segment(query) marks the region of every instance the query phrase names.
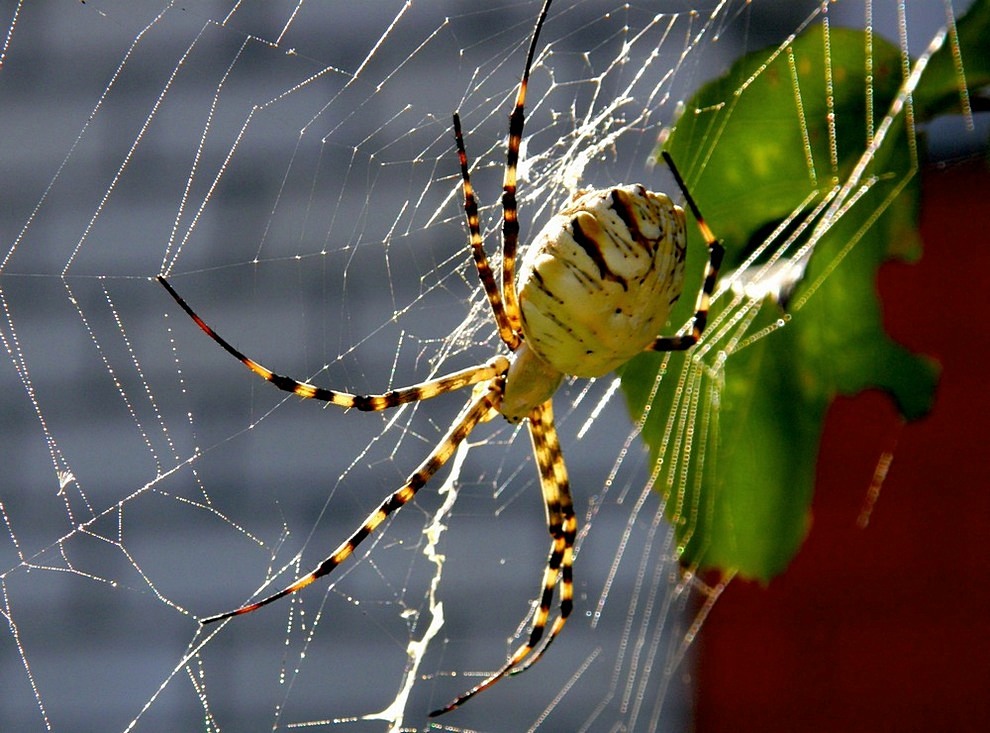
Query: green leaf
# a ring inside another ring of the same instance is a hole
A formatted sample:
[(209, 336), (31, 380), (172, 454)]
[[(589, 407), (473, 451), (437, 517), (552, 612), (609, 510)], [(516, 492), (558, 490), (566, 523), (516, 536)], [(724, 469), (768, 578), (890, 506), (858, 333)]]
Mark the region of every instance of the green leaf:
[(969, 89), (976, 90), (990, 85), (990, 14), (990, 0), (977, 0), (957, 24), (959, 54), (952, 53), (952, 36), (948, 42), (950, 46), (934, 56), (914, 94), (915, 109), (919, 120), (926, 121), (945, 114), (956, 114), (961, 112), (961, 98), (965, 90), (960, 88), (960, 66), (965, 73), (965, 81)]
[[(740, 59), (725, 76), (705, 86), (692, 98), (665, 145), (684, 175), (710, 226), (728, 247), (723, 276), (755, 253), (759, 257), (733, 282), (764, 287), (765, 294), (745, 297), (728, 292), (714, 302), (704, 340), (686, 354), (642, 354), (620, 370), (624, 394), (659, 470), (655, 482), (665, 498), (664, 512), (675, 528), (681, 563), (695, 569), (715, 569), (765, 581), (785, 570), (808, 532), (818, 446), (825, 414), (834, 397), (877, 387), (889, 394), (907, 420), (923, 416), (930, 408), (939, 373), (936, 364), (897, 345), (884, 332), (875, 287), (876, 269), (888, 258), (915, 259), (921, 251), (917, 227), (919, 183), (915, 173), (917, 140), (907, 133), (903, 113), (894, 116), (884, 138), (859, 174), (859, 184), (832, 198), (857, 167), (902, 89), (902, 57), (896, 47), (874, 36), (869, 64), (867, 36), (861, 31), (813, 27), (778, 52), (768, 48)], [(924, 78), (916, 90), (930, 116), (958, 107), (958, 80), (949, 43), (930, 58), (931, 82)], [(980, 0), (958, 26), (964, 59), (972, 58), (977, 82), (990, 66), (990, 33), (976, 32), (988, 24), (990, 0)], [(802, 274), (793, 290), (776, 286), (766, 274), (752, 276), (792, 232), (796, 236), (776, 265), (797, 264)], [(690, 316), (703, 262), (693, 253), (683, 295), (671, 323), (685, 323)], [(810, 236), (815, 241), (811, 259), (794, 257)], [(790, 216), (790, 225), (767, 246), (768, 235)], [(837, 200), (852, 203), (836, 211), (827, 207)], [(703, 244), (694, 236), (690, 252), (703, 251)]]

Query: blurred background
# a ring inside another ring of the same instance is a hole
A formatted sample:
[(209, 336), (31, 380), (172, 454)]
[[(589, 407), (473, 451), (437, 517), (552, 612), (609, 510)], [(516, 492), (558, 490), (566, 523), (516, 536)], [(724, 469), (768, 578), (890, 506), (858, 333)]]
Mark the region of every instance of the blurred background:
[[(466, 257), (448, 115), (460, 108), (493, 251), (507, 110), (539, 3), (380, 3), (8, 3), (0, 6), (0, 163), (0, 332), (7, 357), (0, 369), (0, 603), (7, 623), (0, 654), (0, 730), (271, 730), (302, 723), (360, 731), (388, 730), (385, 722), (359, 718), (390, 703), (410, 665), (406, 647), (428, 626), (434, 566), (422, 557), (423, 533), (444, 498), (426, 490), (336, 578), (278, 606), (203, 633), (194, 619), (240, 604), (272, 577), (278, 587), (329, 553), (431, 449), (467, 398), (453, 396), (394, 415), (346, 415), (288, 398), (253, 377), (202, 335), (150, 278), (165, 270), (194, 308), (241, 349), (279, 371), (364, 393), (399, 386), (484, 359), (495, 347)], [(987, 138), (983, 120), (974, 134), (951, 122), (930, 132), (933, 155), (924, 166), (924, 261), (885, 268), (879, 281), (893, 337), (943, 363), (943, 383), (931, 418), (903, 427), (883, 395), (838, 401), (823, 442), (813, 532), (791, 571), (765, 588), (734, 582), (718, 603), (688, 659), (675, 668), (700, 597), (679, 582), (657, 497), (643, 491), (650, 468), (609, 380), (566, 385), (556, 403), (561, 437), (584, 527), (576, 572), (578, 612), (544, 661), (440, 721), (451, 730), (975, 730), (986, 715), (987, 643), (987, 497), (977, 466), (988, 392), (977, 383), (987, 302), (981, 221), (989, 181), (983, 162), (970, 160)], [(535, 228), (561, 199), (569, 169), (587, 186), (639, 179), (670, 190), (670, 180), (643, 163), (681, 100), (743, 53), (782, 41), (816, 11), (818, 3), (561, 2), (545, 28), (531, 93), (522, 219)], [(440, 548), (446, 556), (440, 591), (446, 623), (417, 673), (405, 727), (425, 728), (424, 712), (445, 703), (501, 663), (524, 627), (548, 548), (527, 437), (499, 421), (482, 428), (457, 475), (461, 491)], [(838, 2), (829, 8), (831, 22), (860, 27), (870, 6), (878, 34), (898, 40), (896, 5)], [(903, 32), (911, 52), (920, 51), (947, 17), (943, 3), (909, 3)], [(896, 445), (895, 457), (867, 529), (855, 526), (878, 459)], [(600, 110), (627, 87), (638, 102), (611, 112), (614, 140), (581, 112)]]

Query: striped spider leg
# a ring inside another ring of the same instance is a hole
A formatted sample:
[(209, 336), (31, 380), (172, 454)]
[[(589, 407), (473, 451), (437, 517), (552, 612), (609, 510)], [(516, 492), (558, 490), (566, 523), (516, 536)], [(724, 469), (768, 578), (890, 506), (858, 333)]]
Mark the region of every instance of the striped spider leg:
[[(489, 419), (499, 410), (510, 361), (504, 356), (495, 356), (489, 363), (455, 372), (434, 380), (381, 394), (359, 395), (315, 385), (277, 373), (245, 355), (214, 330), (186, 302), (162, 275), (156, 278), (174, 300), (207, 335), (251, 371), (280, 389), (301, 397), (365, 411), (377, 411), (425, 399), (487, 381), (487, 389), (476, 394), (437, 447), (409, 477), (406, 483), (383, 501), (362, 525), (311, 571), (275, 593), (235, 609), (201, 619), (203, 625), (249, 613), (308, 586), (340, 565), (389, 515), (412, 499), (420, 488), (439, 470), (476, 425)], [(558, 577), (564, 577), (566, 600), (560, 605), (565, 616), (570, 607), (570, 565), (576, 528), (566, 476), (547, 400), (528, 408), (515, 421), (532, 416), (531, 433), (541, 472), (541, 480), (554, 542), (544, 581), (544, 591), (529, 644), (521, 648), (509, 666), (478, 689), (489, 686), (530, 653), (542, 636)], [(513, 277), (504, 280), (501, 293), (483, 248), (477, 204), (471, 185), (459, 116), (455, 113), (453, 123), (460, 165), (470, 245), (478, 275), (487, 297), (501, 338), (511, 352), (521, 344), (521, 332), (511, 324), (519, 322)], [(547, 0), (538, 22), (527, 58), (526, 69), (514, 109), (504, 186), (503, 269), (512, 270), (518, 236), (515, 196), (516, 167), (523, 124), (525, 87), (539, 32), (551, 2)], [(448, 707), (452, 709), (480, 690), (475, 690)], [(564, 622), (558, 621), (550, 632), (555, 635)]]
[(342, 562), (352, 555), (358, 544), (371, 534), (390, 514), (412, 499), (416, 493), (446, 462), (475, 426), (491, 418), (497, 408), (500, 382), (508, 369), (508, 359), (503, 356), (494, 357), (489, 363), (451, 373), (430, 381), (376, 395), (358, 395), (317, 386), (278, 374), (246, 356), (213, 330), (185, 301), (164, 277), (158, 276), (158, 281), (179, 305), (209, 337), (253, 372), (283, 390), (302, 397), (326, 402), (345, 408), (355, 408), (362, 411), (380, 411), (406, 403), (420, 401), (482, 382), (489, 381), (489, 389), (474, 398), (448, 431), (438, 446), (408, 478), (406, 483), (381, 503), (355, 532), (310, 572), (274, 594), (232, 610), (200, 619), (200, 623), (204, 625), (254, 611), (303, 588), (329, 573)]
[(711, 299), (724, 255), (724, 246), (715, 236), (707, 224), (686, 185), (669, 152), (665, 150), (660, 153), (671, 172), (689, 207), (709, 251), (709, 258), (704, 272), (702, 287), (698, 294), (690, 333), (666, 337), (658, 336), (646, 349), (662, 352), (686, 350), (696, 344), (705, 328)]
[[(538, 39), (553, 0), (544, 0), (529, 45), (524, 68), (510, 118), (502, 197), (501, 274), (497, 278), (486, 256), (459, 115), (453, 114), (453, 128), (460, 169), (469, 242), (475, 268), (491, 308), (493, 321), (509, 355), (496, 355), (489, 362), (408, 387), (373, 395), (358, 395), (314, 385), (276, 373), (240, 352), (204, 322), (161, 275), (157, 279), (183, 310), (214, 341), (253, 372), (286, 392), (348, 408), (375, 412), (475, 385), (471, 400), (437, 446), (399, 489), (386, 498), (356, 531), (310, 572), (281, 590), (258, 601), (200, 620), (206, 624), (248, 613), (307, 586), (336, 568), (393, 512), (410, 501), (452, 455), (459, 445), (478, 424), (500, 414), (513, 424), (527, 421), (543, 496), (551, 545), (528, 637), (496, 672), (430, 716), (449, 712), (504, 677), (526, 670), (542, 656), (566, 623), (573, 606), (573, 560), (577, 523), (552, 411), (552, 397), (565, 377), (602, 377), (644, 350), (667, 351), (690, 349), (703, 332), (724, 249), (704, 221), (668, 153), (663, 154), (705, 240), (710, 255), (689, 333), (658, 337), (683, 289), (686, 240), (684, 211), (666, 196), (636, 184), (578, 192), (541, 230), (526, 249), (517, 275), (516, 262), (519, 234), (516, 193), (519, 154), (524, 126), (525, 97)], [(558, 614), (546, 632), (558, 587)]]

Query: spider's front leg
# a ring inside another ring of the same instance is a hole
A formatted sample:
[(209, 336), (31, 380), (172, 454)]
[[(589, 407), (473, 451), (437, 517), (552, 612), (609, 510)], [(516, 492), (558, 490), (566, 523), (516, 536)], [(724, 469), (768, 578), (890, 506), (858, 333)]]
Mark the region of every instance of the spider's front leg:
[[(526, 642), (520, 646), (499, 670), (445, 706), (430, 713), (430, 717), (441, 715), (460, 706), (504, 677), (522, 672), (538, 661), (562, 629), (573, 608), (573, 557), (577, 523), (569, 488), (569, 482), (553, 419), (551, 400), (547, 401), (532, 410), (529, 416), (529, 426), (532, 443), (540, 475), (540, 481), (546, 509), (548, 529), (552, 539), (550, 552), (544, 573), (539, 604), (534, 613), (530, 634)], [(544, 644), (540, 646), (550, 615), (554, 594), (558, 581), (560, 585), (559, 615), (554, 622)]]
[(375, 531), (388, 516), (414, 498), (416, 494), (450, 458), (458, 446), (478, 424), (491, 418), (497, 409), (501, 394), (500, 379), (492, 379), (487, 389), (475, 394), (461, 416), (450, 428), (437, 447), (417, 468), (408, 478), (405, 484), (389, 496), (372, 512), (358, 529), (310, 572), (279, 591), (263, 599), (223, 613), (201, 619), (200, 623), (204, 625), (251, 612), (304, 588), (320, 578), (327, 575), (353, 554), (358, 545)]

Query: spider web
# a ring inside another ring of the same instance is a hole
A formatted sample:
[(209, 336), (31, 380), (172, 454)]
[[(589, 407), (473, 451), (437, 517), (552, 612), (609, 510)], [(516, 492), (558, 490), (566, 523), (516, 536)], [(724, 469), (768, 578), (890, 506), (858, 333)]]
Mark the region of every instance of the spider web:
[[(468, 398), (464, 392), (382, 414), (347, 414), (289, 397), (251, 376), (198, 331), (151, 279), (164, 270), (189, 303), (242, 351), (281, 372), (356, 392), (377, 392), (478, 363), (499, 346), (466, 247), (449, 113), (461, 111), (490, 254), (496, 247), (506, 119), (539, 3), (498, 1), (478, 10), (459, 3), (7, 3), (0, 13), (0, 94), (5, 168), (0, 253), (0, 331), (5, 353), (0, 495), (0, 600), (5, 626), (0, 725), (17, 730), (423, 729), (426, 715), (499, 665), (526, 629), (549, 543), (526, 433), (499, 420), (480, 427), (443, 473), (330, 578), (270, 608), (217, 627), (200, 628), (196, 620), (282, 586), (336, 546), (431, 450)], [(553, 650), (527, 674), (505, 681), (438, 723), (446, 730), (683, 730), (690, 724), (690, 646), (719, 591), (678, 571), (654, 472), (612, 378), (566, 383), (555, 400), (558, 424), (582, 524), (576, 564), (577, 610)], [(821, 18), (862, 27), (868, 10), (874, 28), (916, 57), (960, 7), (947, 4), (904, 15), (894, 3), (665, 3), (558, 0), (544, 29), (532, 79), (520, 178), (523, 242), (576, 188), (642, 181), (657, 190), (674, 190), (668, 175), (645, 164), (691, 92), (742, 53), (779, 42)]]

